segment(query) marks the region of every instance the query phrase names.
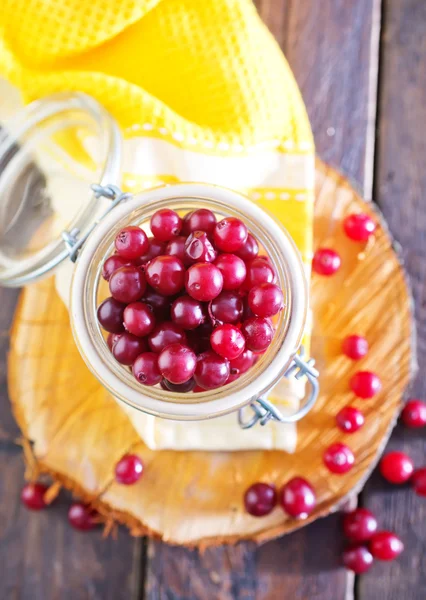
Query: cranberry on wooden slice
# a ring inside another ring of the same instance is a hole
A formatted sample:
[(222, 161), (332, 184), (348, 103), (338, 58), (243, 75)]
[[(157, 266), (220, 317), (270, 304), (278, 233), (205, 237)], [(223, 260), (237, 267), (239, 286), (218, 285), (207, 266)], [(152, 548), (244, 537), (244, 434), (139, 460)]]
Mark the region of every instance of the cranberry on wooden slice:
[(113, 346), (112, 353), (115, 359), (121, 364), (129, 366), (133, 364), (138, 355), (146, 350), (146, 341), (142, 338), (135, 336), (131, 333), (125, 332), (119, 338)]
[(272, 325), (268, 319), (257, 317), (246, 319), (243, 324), (241, 330), (246, 340), (246, 347), (255, 352), (262, 352), (268, 348), (273, 338), (274, 332)]
[(342, 352), (349, 358), (353, 360), (357, 360), (367, 355), (369, 349), (368, 342), (364, 337), (357, 335), (350, 335), (345, 338), (342, 343)]
[(85, 504), (78, 502), (74, 502), (70, 507), (68, 511), (68, 520), (71, 526), (75, 529), (81, 531), (88, 531), (100, 524), (97, 520), (99, 515), (96, 511), (89, 506)]
[(246, 266), (243, 260), (234, 254), (225, 254), (220, 255), (215, 262), (215, 266), (221, 271), (223, 278), (223, 290), (228, 291), (236, 290), (240, 288), (244, 282), (246, 277)]
[(415, 493), (420, 496), (426, 496), (426, 468), (421, 468), (416, 470), (415, 470), (411, 478), (411, 483), (413, 487)]
[(247, 262), (253, 259), (258, 256), (259, 248), (258, 243), (256, 239), (252, 234), (248, 233), (247, 239), (243, 246), (240, 249), (236, 251), (237, 256), (238, 256), (246, 262)]
[(148, 337), (148, 342), (149, 346), (153, 352), (159, 353), (170, 344), (179, 343), (185, 344), (187, 339), (184, 331), (181, 327), (170, 321), (165, 321), (165, 322), (157, 324), (153, 332)]
[(185, 263), (185, 243), (187, 238), (184, 236), (177, 236), (168, 242), (167, 246), (165, 250), (164, 254), (171, 256), (175, 256)]
[(368, 214), (364, 213), (347, 215), (343, 222), (343, 228), (346, 235), (351, 240), (359, 242), (366, 242), (375, 231), (376, 229), (376, 223)]
[(245, 338), (238, 328), (230, 324), (224, 324), (215, 328), (211, 335), (210, 340), (212, 348), (215, 352), (224, 358), (231, 360), (236, 358), (244, 351), (245, 345)]
[(339, 411), (336, 416), (336, 421), (339, 428), (342, 431), (346, 433), (353, 433), (359, 430), (363, 425), (365, 421), (364, 415), (361, 411), (354, 407), (350, 406), (346, 406)]
[(154, 258), (163, 254), (166, 253), (166, 243), (156, 239), (155, 237), (148, 237), (149, 245), (148, 250), (139, 258), (132, 262), (137, 266), (143, 265), (145, 264)]
[(168, 346), (161, 352), (158, 358), (158, 367), (161, 373), (166, 380), (174, 384), (182, 384), (191, 379), (194, 374), (196, 366), (197, 358), (192, 349), (179, 343), (175, 343)]
[(344, 444), (337, 442), (337, 443), (330, 445), (325, 451), (323, 455), (323, 460), (326, 467), (334, 474), (343, 474), (349, 471), (353, 467), (355, 460), (352, 450)]
[(125, 308), (123, 317), (126, 330), (131, 333), (137, 336), (144, 337), (151, 333), (155, 325), (155, 317), (153, 312), (149, 306), (142, 302), (136, 302), (130, 304)]
[(369, 399), (375, 396), (380, 391), (382, 386), (379, 377), (375, 373), (368, 371), (359, 371), (353, 375), (350, 381), (350, 387), (353, 392), (359, 397), (363, 399)]
[(114, 254), (107, 259), (104, 263), (102, 269), (102, 276), (104, 280), (109, 281), (112, 274), (118, 269), (125, 266), (129, 266), (129, 260), (124, 258), (118, 254)]
[(414, 465), (412, 460), (409, 456), (402, 452), (397, 451), (393, 451), (386, 454), (381, 460), (379, 466), (380, 474), (389, 482), (395, 484), (401, 484), (407, 482), (411, 477), (414, 471)]
[(97, 310), (97, 318), (101, 326), (107, 331), (111, 333), (120, 333), (124, 331), (123, 315), (124, 315), (125, 304), (120, 302), (113, 298), (109, 297), (103, 301)]
[(136, 226), (128, 226), (121, 230), (117, 235), (115, 239), (115, 247), (119, 255), (126, 259), (136, 259), (144, 254), (149, 249), (149, 241), (145, 232), (140, 228)]
[(173, 238), (179, 235), (182, 227), (182, 220), (176, 212), (170, 209), (160, 209), (154, 213), (154, 214), (151, 218), (150, 225), (153, 235), (159, 240), (164, 242), (169, 241)]
[(217, 297), (210, 302), (209, 307), (209, 314), (214, 322), (223, 323), (229, 323), (233, 324), (237, 323), (242, 319), (244, 306), (241, 298), (236, 292), (222, 291)]
[(207, 209), (199, 209), (192, 212), (186, 214), (183, 221), (182, 233), (188, 236), (191, 233), (195, 231), (203, 231), (209, 234), (212, 234), (215, 228), (217, 221), (215, 216), (213, 212)]
[(413, 399), (408, 401), (401, 413), (401, 419), (406, 426), (410, 428), (423, 428), (426, 424), (426, 403), (416, 399)]
[(374, 535), (377, 530), (377, 521), (374, 515), (368, 510), (364, 508), (358, 508), (353, 511), (344, 515), (343, 520), (343, 533), (348, 539), (354, 542), (362, 542), (367, 541)]
[(284, 300), (282, 291), (277, 285), (270, 283), (263, 283), (251, 289), (248, 295), (248, 304), (253, 313), (257, 316), (262, 317), (270, 317), (275, 315), (284, 307)]
[(229, 376), (229, 361), (221, 357), (211, 350), (202, 353), (197, 358), (197, 363), (194, 378), (196, 384), (204, 390), (217, 388), (225, 384)]
[(247, 228), (243, 222), (236, 218), (232, 217), (226, 217), (217, 223), (213, 232), (215, 247), (224, 252), (234, 252), (239, 250), (246, 242), (248, 235)]
[(185, 286), (189, 295), (199, 301), (210, 301), (219, 295), (222, 290), (223, 284), (223, 278), (219, 269), (214, 265), (210, 263), (197, 263), (189, 268), (186, 273)]
[(174, 323), (186, 330), (193, 330), (203, 323), (205, 317), (202, 304), (187, 294), (176, 299), (171, 306), (171, 317)]
[(266, 283), (273, 283), (275, 279), (275, 271), (272, 265), (263, 257), (258, 257), (247, 263), (247, 269), (246, 278), (244, 284), (244, 289), (249, 291), (252, 287)]
[(286, 483), (281, 489), (279, 499), (281, 505), (284, 511), (291, 516), (303, 519), (307, 518), (308, 516), (316, 506), (316, 497), (314, 489), (308, 481), (300, 477), (295, 477)]
[(328, 248), (319, 248), (314, 254), (312, 265), (312, 268), (314, 272), (320, 275), (326, 276), (330, 276), (336, 273), (339, 269), (341, 265), (341, 260), (339, 254), (335, 250)]
[(142, 352), (135, 360), (132, 367), (132, 371), (135, 378), (141, 384), (149, 386), (154, 386), (161, 382), (162, 376), (158, 366), (158, 354), (151, 352)]
[(146, 290), (146, 282), (144, 274), (138, 267), (132, 266), (127, 266), (117, 269), (111, 276), (109, 282), (109, 287), (112, 297), (123, 303), (129, 303), (134, 302), (140, 299)]
[(230, 360), (230, 375), (233, 376), (237, 375), (238, 376), (248, 371), (255, 362), (255, 357), (252, 351), (246, 348), (237, 358)]
[(361, 545), (351, 545), (344, 550), (342, 554), (342, 561), (344, 566), (356, 574), (361, 574), (367, 572), (371, 567), (373, 563), (373, 557), (367, 546)]
[(141, 460), (137, 455), (131, 454), (126, 454), (116, 463), (115, 470), (115, 479), (118, 483), (126, 485), (131, 485), (137, 482), (141, 477), (143, 473), (143, 464)]
[(44, 485), (40, 483), (28, 483), (22, 488), (21, 495), (21, 500), (24, 505), (31, 510), (42, 510), (48, 506), (44, 499), (45, 494), (48, 488)]
[(195, 231), (189, 235), (185, 242), (184, 249), (184, 263), (190, 265), (199, 262), (213, 262), (217, 256), (217, 252), (211, 243), (206, 233), (202, 231)]
[(246, 511), (251, 515), (257, 517), (264, 516), (272, 512), (277, 503), (277, 495), (276, 488), (272, 485), (260, 482), (258, 482), (250, 486), (246, 491), (244, 495), (244, 503)]
[(147, 265), (145, 271), (147, 281), (150, 286), (159, 293), (166, 296), (171, 296), (176, 294), (183, 289), (185, 280), (185, 268), (181, 260), (175, 256), (164, 255), (152, 259)]
[(374, 534), (374, 535), (370, 541), (369, 548), (374, 558), (384, 561), (391, 561), (398, 557), (404, 551), (404, 545), (400, 538), (390, 531), (381, 531)]

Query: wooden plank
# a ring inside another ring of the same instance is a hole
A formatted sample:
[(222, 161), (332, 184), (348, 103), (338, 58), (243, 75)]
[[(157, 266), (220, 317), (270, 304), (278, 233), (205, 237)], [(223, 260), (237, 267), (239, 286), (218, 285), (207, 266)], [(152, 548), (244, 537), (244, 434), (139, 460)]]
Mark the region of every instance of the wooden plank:
[[(320, 2), (301, 2), (297, 0), (258, 0), (256, 4), (260, 14), (283, 48), (302, 91), (314, 131), (319, 154), (357, 180), (366, 195), (370, 195), (373, 169), (372, 154), (374, 143), (376, 84), (380, 19), (380, 0), (360, 0), (356, 3), (327, 0)], [(325, 600), (351, 598), (354, 579), (338, 566), (341, 538), (337, 516), (332, 516), (294, 534), (265, 545), (255, 551), (251, 545), (241, 544), (233, 548), (211, 549), (202, 554), (194, 550), (170, 547), (159, 542), (150, 542), (146, 590), (147, 600), (160, 598), (194, 600), (203, 598), (278, 600)]]
[[(384, 16), (381, 59), (381, 78), (375, 187), (375, 196), (395, 237), (402, 244), (405, 266), (411, 279), (416, 307), (419, 373), (411, 391), (412, 397), (426, 398), (426, 313), (425, 309), (426, 287), (426, 205), (424, 196), (426, 188), (426, 175), (423, 162), (426, 156), (426, 73), (424, 67), (426, 59), (426, 4), (420, 0), (385, 0), (384, 5)], [(386, 484), (377, 473), (369, 480), (362, 497), (363, 503), (377, 514), (382, 528), (396, 531), (405, 542), (406, 552), (393, 564), (377, 563), (368, 574), (360, 578), (359, 593), (361, 600), (375, 598), (420, 600), (426, 598), (426, 501), (414, 495), (408, 486), (398, 489)], [(407, 451), (418, 467), (426, 464), (424, 432), (414, 432), (398, 426), (387, 449)]]

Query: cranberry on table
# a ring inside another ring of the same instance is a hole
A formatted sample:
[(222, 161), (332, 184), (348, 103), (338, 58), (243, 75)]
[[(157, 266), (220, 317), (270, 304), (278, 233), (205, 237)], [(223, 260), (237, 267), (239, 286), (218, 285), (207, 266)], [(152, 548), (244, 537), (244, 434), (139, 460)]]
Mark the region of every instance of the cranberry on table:
[(149, 246), (148, 249), (142, 256), (132, 262), (137, 266), (143, 265), (145, 264), (154, 258), (167, 252), (166, 251), (166, 243), (156, 239), (155, 237), (148, 237)]
[(410, 428), (420, 428), (426, 426), (426, 403), (416, 399), (413, 399), (408, 401), (403, 410), (401, 414), (401, 419), (406, 426)]
[(222, 291), (217, 297), (210, 302), (209, 307), (209, 314), (215, 322), (224, 323), (229, 323), (234, 324), (239, 322), (242, 318), (244, 305), (243, 306), (243, 301), (237, 293), (228, 291)]
[[(166, 390), (173, 392), (180, 393), (189, 393), (195, 389), (195, 382), (193, 378), (192, 378), (187, 381), (181, 384), (174, 384), (165, 379), (163, 379), (161, 383), (161, 387)], [(204, 390), (199, 390), (202, 391)]]
[(244, 289), (249, 290), (253, 287), (265, 283), (273, 283), (275, 280), (275, 271), (272, 265), (263, 257), (258, 257), (247, 263), (247, 269), (246, 278), (244, 284)]
[(268, 348), (273, 338), (274, 332), (271, 322), (267, 318), (254, 317), (246, 320), (243, 324), (241, 329), (246, 341), (246, 347), (254, 352), (262, 352)]
[(255, 357), (252, 351), (248, 349), (244, 349), (244, 351), (236, 358), (230, 360), (230, 376), (240, 375), (248, 371), (248, 370), (255, 362)]
[(353, 375), (350, 381), (350, 387), (353, 392), (359, 397), (363, 399), (369, 399), (375, 396), (380, 391), (382, 386), (379, 377), (375, 373), (368, 371), (359, 371)]
[(342, 352), (349, 358), (353, 360), (357, 360), (365, 356), (368, 352), (369, 348), (368, 341), (364, 337), (357, 335), (350, 335), (345, 338), (342, 343)]
[(21, 495), (21, 500), (24, 505), (31, 510), (42, 510), (48, 506), (44, 499), (45, 494), (48, 488), (44, 485), (40, 483), (28, 483), (22, 488)]
[(212, 245), (207, 235), (204, 231), (195, 231), (189, 235), (184, 244), (184, 262), (189, 265), (199, 262), (213, 262), (217, 256), (217, 252)]
[(182, 234), (188, 235), (195, 231), (203, 231), (209, 234), (212, 234), (216, 226), (217, 220), (213, 212), (207, 209), (199, 209), (192, 212), (186, 214), (183, 221)]
[(81, 531), (88, 531), (99, 525), (99, 521), (97, 520), (99, 516), (97, 512), (89, 506), (85, 504), (78, 502), (74, 502), (70, 507), (68, 511), (68, 520), (71, 526), (75, 529)]
[(120, 336), (120, 334), (117, 334), (109, 333), (107, 339), (107, 344), (111, 352), (115, 344), (118, 340)]
[(178, 236), (169, 241), (164, 252), (165, 255), (174, 256), (178, 258), (183, 262), (185, 262), (185, 243), (187, 239), (185, 236)]
[(112, 354), (117, 361), (122, 364), (128, 366), (132, 365), (139, 354), (146, 351), (147, 347), (145, 339), (136, 336), (126, 331), (125, 333), (121, 334), (119, 338), (115, 343), (112, 350)]
[(366, 545), (351, 545), (344, 550), (342, 554), (342, 561), (344, 566), (358, 575), (367, 572), (371, 567), (373, 563), (373, 557)]
[(338, 426), (340, 430), (346, 433), (353, 433), (359, 430), (364, 424), (365, 420), (364, 416), (362, 412), (356, 408), (351, 406), (346, 406), (339, 411), (336, 416), (336, 421)]
[(342, 526), (345, 537), (354, 542), (361, 542), (368, 541), (374, 535), (377, 530), (377, 521), (374, 515), (368, 510), (364, 508), (358, 508), (353, 511), (344, 515)]
[(343, 228), (347, 237), (354, 241), (361, 242), (366, 242), (375, 231), (376, 229), (376, 223), (367, 213), (360, 213), (358, 214), (352, 214), (346, 217), (343, 222)]
[(124, 331), (123, 315), (124, 315), (125, 304), (118, 301), (111, 297), (109, 297), (101, 303), (97, 310), (97, 318), (102, 327), (107, 331), (111, 333), (120, 333)]
[(143, 302), (152, 310), (157, 320), (168, 320), (170, 313), (170, 298), (167, 297), (160, 294), (148, 286), (141, 300)]
[(219, 295), (223, 287), (223, 277), (219, 269), (214, 265), (210, 263), (197, 263), (189, 268), (186, 273), (185, 284), (186, 289), (189, 295), (199, 301), (210, 301)]
[(159, 353), (170, 344), (179, 343), (185, 344), (187, 340), (186, 334), (182, 328), (176, 324), (170, 321), (166, 321), (157, 325), (152, 333), (148, 337), (148, 342), (150, 349), (154, 352)]
[(276, 284), (268, 283), (263, 283), (251, 289), (248, 295), (248, 304), (253, 313), (257, 316), (264, 317), (270, 317), (275, 315), (284, 307), (284, 300), (282, 291)]
[(112, 297), (119, 301), (119, 302), (128, 303), (134, 302), (140, 299), (146, 290), (146, 282), (145, 277), (140, 268), (133, 266), (126, 266), (118, 269), (111, 275), (109, 282), (109, 287)]
[(415, 470), (411, 478), (411, 483), (413, 487), (415, 493), (420, 496), (426, 496), (426, 468), (421, 468), (416, 470)]
[(213, 351), (214, 351), (221, 356), (229, 360), (235, 359), (245, 350), (245, 338), (238, 328), (230, 324), (224, 324), (215, 328), (211, 335), (210, 340)]
[(240, 289), (246, 278), (246, 266), (243, 260), (234, 254), (229, 254), (223, 253), (215, 260), (215, 266), (221, 271), (223, 278), (223, 290), (229, 291)]
[(394, 451), (386, 454), (380, 461), (379, 468), (381, 475), (389, 482), (395, 484), (401, 484), (407, 482), (411, 477), (414, 471), (414, 465), (412, 460), (409, 456), (402, 452)]
[(203, 323), (205, 317), (202, 304), (187, 294), (176, 299), (171, 306), (171, 317), (174, 323), (186, 330), (193, 330)]
[(137, 482), (141, 477), (143, 473), (143, 464), (140, 458), (134, 454), (126, 454), (116, 463), (115, 470), (115, 479), (118, 483), (126, 485), (131, 485)]
[(125, 266), (129, 266), (129, 260), (117, 254), (114, 254), (107, 259), (104, 263), (102, 269), (102, 276), (104, 280), (108, 281), (113, 273), (118, 269)]
[(353, 467), (355, 460), (352, 450), (345, 444), (338, 442), (337, 443), (330, 445), (325, 451), (323, 455), (323, 461), (326, 467), (334, 474), (343, 474), (349, 471)]
[(277, 503), (277, 495), (276, 488), (272, 485), (260, 482), (258, 482), (250, 486), (246, 491), (244, 495), (244, 503), (246, 511), (251, 515), (257, 517), (264, 516), (272, 512)]
[(237, 256), (238, 256), (246, 262), (247, 262), (253, 259), (257, 256), (259, 251), (259, 247), (258, 243), (256, 239), (252, 234), (248, 233), (247, 239), (243, 246), (239, 248), (236, 252)]
[(126, 259), (136, 259), (144, 254), (149, 249), (149, 241), (145, 232), (140, 228), (136, 226), (128, 226), (121, 230), (117, 235), (115, 239), (115, 247), (119, 255)]
[(137, 336), (143, 337), (151, 333), (155, 325), (155, 317), (153, 312), (149, 306), (142, 302), (135, 302), (126, 306), (123, 316), (124, 324), (127, 331)]
[(280, 491), (279, 497), (279, 501), (283, 509), (288, 515), (302, 519), (306, 519), (316, 506), (316, 497), (314, 489), (308, 481), (300, 477), (295, 477), (285, 484)]
[(132, 371), (135, 378), (141, 384), (149, 386), (154, 386), (161, 382), (162, 376), (158, 366), (158, 354), (151, 352), (143, 352), (133, 361)]
[(185, 280), (185, 268), (181, 260), (175, 256), (162, 255), (153, 259), (147, 264), (145, 271), (146, 279), (149, 285), (156, 291), (165, 296), (171, 296), (176, 294), (183, 289)]
[(374, 558), (384, 561), (391, 561), (398, 557), (404, 551), (404, 545), (400, 538), (390, 531), (381, 531), (374, 534), (370, 541), (369, 546), (370, 551)]
[(229, 376), (229, 361), (221, 357), (211, 350), (198, 355), (194, 378), (196, 384), (204, 390), (217, 388), (225, 384)]
[(162, 351), (158, 357), (158, 368), (165, 379), (174, 384), (182, 384), (191, 379), (194, 374), (196, 366), (197, 358), (191, 348), (182, 344), (176, 343), (168, 346)]
[(238, 219), (233, 217), (226, 217), (217, 223), (214, 229), (213, 236), (214, 234), (214, 241), (216, 248), (224, 252), (230, 252), (232, 253), (239, 250), (246, 242), (248, 235), (248, 231), (246, 225)]
[(182, 228), (182, 219), (176, 212), (170, 209), (160, 209), (154, 213), (154, 214), (151, 218), (150, 225), (153, 235), (159, 240), (165, 242), (179, 235)]
[(314, 272), (320, 275), (326, 276), (330, 276), (336, 273), (339, 269), (341, 265), (341, 260), (339, 254), (335, 250), (328, 248), (319, 248), (314, 254), (312, 265), (312, 268)]

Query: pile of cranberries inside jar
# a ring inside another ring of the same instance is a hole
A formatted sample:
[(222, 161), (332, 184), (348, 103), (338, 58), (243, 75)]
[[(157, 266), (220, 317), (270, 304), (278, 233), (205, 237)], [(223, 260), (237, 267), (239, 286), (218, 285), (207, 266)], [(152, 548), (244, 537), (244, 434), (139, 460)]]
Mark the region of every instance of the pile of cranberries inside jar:
[(166, 390), (176, 392), (199, 392), (220, 387), (235, 380), (253, 366), (260, 354), (266, 351), (274, 336), (273, 318), (284, 308), (283, 292), (276, 283), (276, 273), (268, 257), (259, 255), (259, 244), (241, 220), (230, 216), (217, 221), (215, 214), (208, 209), (199, 209), (182, 216), (170, 209), (161, 209), (154, 213), (150, 221), (152, 236), (148, 237), (144, 230), (136, 226), (124, 227), (115, 238), (115, 252), (103, 263), (102, 276), (109, 284), (110, 295), (98, 308), (97, 314), (100, 325), (108, 332), (108, 345), (117, 362), (130, 367), (137, 381), (146, 386), (160, 385)]

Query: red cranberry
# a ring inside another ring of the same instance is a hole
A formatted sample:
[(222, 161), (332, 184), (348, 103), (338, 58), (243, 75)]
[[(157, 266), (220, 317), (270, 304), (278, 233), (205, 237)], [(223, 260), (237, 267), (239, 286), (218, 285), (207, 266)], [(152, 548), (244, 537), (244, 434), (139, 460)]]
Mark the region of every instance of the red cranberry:
[(119, 255), (126, 259), (135, 259), (143, 255), (149, 249), (149, 243), (147, 235), (141, 228), (134, 226), (128, 226), (121, 230), (117, 235), (115, 239), (115, 247)]
[(207, 209), (199, 209), (195, 211), (188, 213), (184, 218), (182, 231), (186, 236), (195, 231), (203, 231), (209, 234), (212, 234), (215, 228), (217, 220), (213, 212)]
[(244, 503), (246, 511), (251, 515), (257, 517), (264, 516), (272, 512), (277, 503), (277, 493), (275, 487), (266, 483), (258, 482), (250, 486), (246, 491), (244, 497)]
[(312, 267), (314, 272), (321, 275), (328, 276), (335, 274), (339, 269), (341, 265), (341, 261), (340, 257), (337, 252), (332, 249), (326, 248), (319, 248), (315, 253), (313, 259)]
[(181, 384), (174, 384), (165, 379), (163, 379), (161, 384), (164, 389), (172, 392), (181, 393), (188, 393), (192, 391), (195, 387), (195, 382), (193, 378), (192, 378), (187, 381)]
[(193, 389), (193, 393), (201, 393), (205, 391), (204, 388), (201, 387), (197, 385), (195, 385)]
[(381, 475), (389, 482), (395, 484), (401, 484), (407, 482), (412, 476), (414, 469), (414, 464), (410, 457), (402, 452), (394, 451), (388, 453), (381, 459), (379, 467)]
[(241, 330), (246, 340), (246, 347), (254, 352), (262, 352), (267, 349), (273, 339), (274, 331), (270, 321), (264, 318), (255, 317), (245, 320)]
[(223, 291), (221, 294), (211, 301), (209, 307), (209, 312), (210, 316), (214, 322), (225, 323), (230, 323), (234, 324), (239, 322), (241, 320), (243, 313), (243, 302), (240, 296), (234, 292)]
[(32, 510), (40, 510), (45, 508), (48, 506), (44, 499), (45, 494), (48, 488), (44, 485), (40, 483), (28, 483), (22, 488), (21, 495), (21, 500), (24, 505), (28, 508)]
[(137, 482), (141, 478), (143, 471), (143, 464), (141, 460), (137, 455), (131, 454), (126, 454), (118, 461), (115, 467), (115, 478), (118, 483), (126, 485), (131, 485)]
[(275, 315), (284, 307), (284, 300), (282, 291), (277, 285), (270, 283), (266, 283), (253, 287), (250, 291), (248, 297), (248, 303), (251, 310), (256, 316), (265, 317), (270, 317)]
[(158, 240), (154, 237), (148, 237), (149, 245), (148, 250), (139, 258), (132, 262), (137, 266), (144, 265), (151, 260), (156, 257), (166, 253), (166, 243)]
[(221, 271), (223, 278), (223, 289), (227, 291), (240, 289), (246, 277), (246, 266), (243, 260), (234, 254), (221, 254), (215, 262), (216, 267)]
[(343, 565), (348, 569), (352, 571), (356, 574), (360, 574), (364, 573), (370, 569), (373, 563), (373, 556), (365, 545), (351, 545), (343, 551), (342, 557)]
[(147, 281), (152, 288), (163, 295), (168, 296), (175, 295), (183, 289), (185, 280), (185, 269), (181, 260), (174, 256), (163, 255), (155, 258), (147, 264), (145, 272)]
[(111, 333), (120, 333), (124, 331), (123, 317), (125, 305), (111, 297), (103, 301), (97, 310), (97, 318), (102, 327), (107, 331)]
[(155, 317), (150, 307), (146, 304), (142, 302), (136, 302), (128, 305), (124, 311), (124, 324), (127, 331), (137, 336), (143, 337), (151, 333), (155, 325)]
[(258, 243), (256, 239), (253, 235), (249, 233), (246, 241), (242, 247), (236, 252), (237, 256), (238, 256), (246, 262), (247, 262), (253, 259), (258, 255), (259, 249)]
[(175, 256), (180, 259), (185, 264), (185, 243), (187, 238), (184, 236), (177, 236), (168, 242), (167, 246), (165, 250), (164, 254), (171, 256)]
[(213, 325), (209, 322), (205, 322), (197, 328), (193, 330), (187, 331), (188, 345), (193, 349), (196, 354), (199, 354), (206, 351), (211, 349), (210, 342), (210, 337), (213, 330)]
[(357, 360), (363, 357), (367, 354), (369, 349), (368, 342), (364, 337), (357, 335), (350, 335), (343, 340), (342, 345), (342, 351), (347, 357), (352, 359)]
[(119, 338), (113, 346), (112, 353), (115, 359), (122, 364), (128, 366), (132, 365), (139, 354), (146, 351), (146, 341), (142, 338), (135, 336), (131, 333), (125, 332)]
[(411, 482), (413, 486), (415, 493), (420, 496), (426, 496), (426, 468), (421, 468), (416, 470), (415, 470), (411, 478)]
[(369, 545), (371, 553), (374, 558), (384, 561), (391, 561), (398, 557), (404, 551), (404, 545), (400, 538), (393, 533), (388, 531), (379, 531), (372, 538)]
[(239, 250), (246, 242), (248, 235), (247, 228), (243, 222), (236, 218), (232, 217), (227, 217), (218, 222), (214, 230), (214, 240), (216, 248), (217, 248), (223, 252), (234, 252)]
[(237, 327), (229, 324), (225, 324), (217, 327), (211, 335), (210, 340), (212, 348), (215, 352), (224, 358), (231, 360), (236, 358), (244, 351), (245, 345), (245, 340), (243, 335)]
[(159, 241), (168, 241), (179, 235), (182, 227), (182, 220), (175, 211), (168, 209), (161, 209), (153, 213), (155, 214), (151, 217), (150, 226), (153, 234)]
[(184, 250), (184, 263), (190, 265), (199, 262), (212, 262), (216, 259), (217, 253), (208, 238), (207, 234), (202, 231), (195, 231), (189, 235), (189, 236), (186, 240)]
[(150, 347), (153, 352), (159, 353), (170, 344), (178, 343), (182, 344), (186, 344), (186, 335), (182, 328), (172, 322), (166, 321), (165, 322), (158, 324), (148, 338), (148, 342)]
[(343, 227), (347, 237), (354, 241), (361, 242), (366, 242), (375, 231), (376, 227), (376, 224), (372, 218), (367, 214), (363, 213), (353, 214), (346, 217), (343, 222)]
[(146, 290), (146, 283), (144, 274), (140, 269), (134, 266), (127, 266), (125, 267), (121, 267), (112, 274), (109, 281), (109, 286), (111, 294), (118, 302), (129, 303), (134, 302), (140, 299)]
[(249, 290), (255, 286), (265, 283), (273, 283), (275, 280), (275, 272), (273, 266), (266, 261), (264, 257), (257, 257), (248, 263), (246, 277), (244, 284), (244, 289)]
[(191, 379), (195, 371), (196, 365), (196, 356), (190, 347), (177, 343), (168, 346), (161, 352), (158, 358), (158, 367), (164, 378), (168, 381), (174, 384), (182, 384)]
[(348, 433), (353, 433), (359, 430), (363, 425), (365, 421), (364, 416), (362, 412), (356, 408), (351, 406), (346, 406), (340, 410), (336, 416), (336, 421), (338, 426), (343, 432)]
[(344, 444), (340, 443), (336, 443), (329, 446), (324, 452), (323, 459), (325, 465), (332, 473), (339, 474), (343, 474), (349, 471), (353, 467), (355, 459), (352, 450)]
[(199, 301), (210, 301), (219, 295), (222, 290), (223, 284), (223, 278), (219, 269), (214, 265), (210, 263), (199, 263), (190, 267), (186, 273), (185, 286), (189, 295)]
[(112, 352), (113, 348), (115, 344), (118, 340), (120, 338), (120, 334), (117, 334), (109, 333), (107, 339), (107, 344), (111, 352)]
[(354, 542), (363, 542), (369, 540), (377, 530), (377, 521), (373, 514), (368, 510), (364, 508), (358, 508), (353, 511), (344, 515), (343, 520), (343, 530), (345, 537)]
[(205, 390), (217, 388), (225, 384), (229, 376), (229, 361), (221, 357), (211, 350), (200, 354), (197, 358), (197, 363), (194, 378), (196, 384)]
[(401, 416), (402, 421), (407, 427), (412, 428), (420, 428), (426, 426), (426, 403), (419, 400), (414, 399), (408, 401), (403, 410)]
[(102, 278), (108, 281), (113, 273), (118, 269), (125, 266), (129, 266), (129, 260), (128, 260), (117, 254), (114, 254), (107, 259), (104, 263), (102, 269)]
[(293, 517), (304, 519), (312, 512), (316, 505), (316, 496), (313, 488), (308, 481), (300, 477), (295, 477), (289, 481), (281, 488), (279, 501), (282, 507), (287, 514)]
[(185, 330), (191, 330), (197, 328), (204, 320), (204, 315), (202, 303), (187, 295), (177, 298), (173, 303), (171, 309), (171, 317), (174, 322)]
[(157, 292), (148, 286), (142, 298), (142, 302), (144, 302), (153, 312), (157, 320), (166, 320), (169, 318), (170, 308), (170, 298), (162, 295)]
[(134, 376), (139, 383), (149, 386), (154, 386), (161, 382), (162, 378), (158, 365), (158, 354), (151, 352), (144, 352), (135, 359), (132, 367), (132, 371)]
[(371, 372), (367, 371), (359, 371), (351, 378), (350, 383), (350, 387), (353, 392), (359, 397), (363, 399), (369, 399), (371, 398), (380, 391), (382, 386), (379, 377), (375, 374)]
[(82, 503), (76, 502), (71, 505), (68, 512), (68, 520), (71, 526), (75, 529), (81, 531), (87, 531), (92, 529), (100, 523), (97, 520), (98, 516), (97, 512), (88, 506)]
[(238, 357), (230, 361), (230, 373), (232, 376), (236, 375), (240, 375), (248, 371), (253, 365), (255, 361), (255, 357), (252, 351), (246, 348)]

